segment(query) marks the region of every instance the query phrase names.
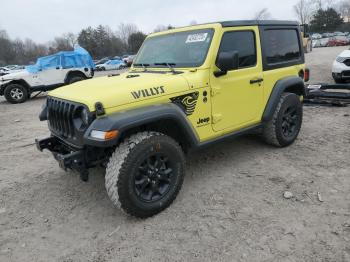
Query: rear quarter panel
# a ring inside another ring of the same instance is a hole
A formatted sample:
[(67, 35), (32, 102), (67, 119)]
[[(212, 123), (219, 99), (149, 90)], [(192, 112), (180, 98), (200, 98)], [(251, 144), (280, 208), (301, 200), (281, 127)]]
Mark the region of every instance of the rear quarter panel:
[[(287, 67), (265, 71), (264, 72), (264, 99), (263, 104), (266, 105), (273, 89), (276, 83), (280, 80), (287, 77), (294, 76), (298, 76), (300, 71), (305, 69), (305, 64), (301, 64), (299, 65), (298, 65)], [(261, 109), (261, 115), (263, 114), (265, 107), (264, 107), (262, 108)]]

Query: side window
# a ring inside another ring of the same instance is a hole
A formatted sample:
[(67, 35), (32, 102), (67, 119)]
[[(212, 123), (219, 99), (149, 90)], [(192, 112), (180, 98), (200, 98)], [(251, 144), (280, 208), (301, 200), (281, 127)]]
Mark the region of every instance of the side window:
[(50, 57), (45, 57), (41, 59), (41, 65), (43, 70), (51, 68), (54, 68), (60, 65), (60, 60), (59, 56), (48, 56)]
[(255, 39), (255, 35), (253, 31), (236, 31), (232, 32), (227, 32), (223, 35), (219, 50), (219, 54), (223, 52), (237, 51), (239, 55), (239, 68), (251, 67), (255, 66), (257, 61), (256, 48)]
[(75, 67), (76, 63), (75, 61), (75, 57), (73, 56), (64, 56), (63, 58), (63, 62), (62, 64), (63, 68), (71, 68)]
[(299, 60), (301, 57), (301, 53), (298, 34), (300, 33), (294, 29), (271, 29), (265, 31), (264, 34), (265, 43), (264, 44), (266, 48), (265, 51), (266, 60), (267, 64), (271, 65), (272, 64), (290, 62), (294, 60)]

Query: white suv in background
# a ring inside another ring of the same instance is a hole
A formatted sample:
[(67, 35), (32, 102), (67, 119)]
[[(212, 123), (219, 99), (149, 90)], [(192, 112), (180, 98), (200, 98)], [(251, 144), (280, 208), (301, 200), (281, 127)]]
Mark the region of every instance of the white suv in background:
[(27, 66), (24, 70), (0, 76), (0, 95), (5, 96), (6, 100), (11, 103), (22, 103), (29, 99), (32, 92), (39, 92), (52, 90), (58, 87), (93, 77), (95, 66), (88, 52), (80, 47), (72, 51), (68, 51), (60, 52), (56, 54), (39, 58), (35, 65)]
[(343, 83), (350, 79), (350, 49), (348, 50), (346, 50), (339, 54), (333, 64), (332, 73), (333, 79), (334, 79), (336, 83)]
[(122, 69), (126, 67), (125, 63), (121, 60), (110, 60), (102, 64), (96, 65), (96, 70), (99, 71), (117, 70), (118, 70)]

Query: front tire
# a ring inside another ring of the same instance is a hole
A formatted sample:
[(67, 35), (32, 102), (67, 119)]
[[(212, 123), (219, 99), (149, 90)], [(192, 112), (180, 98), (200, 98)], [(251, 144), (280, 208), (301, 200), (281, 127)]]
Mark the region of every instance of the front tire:
[(143, 132), (132, 135), (119, 145), (110, 159), (106, 169), (105, 184), (108, 195), (115, 206), (119, 207), (127, 213), (135, 217), (144, 218), (152, 216), (164, 210), (173, 202), (181, 188), (184, 178), (185, 160), (183, 152), (178, 143), (168, 136), (155, 132)]
[(5, 88), (4, 95), (5, 97), (8, 102), (14, 104), (21, 103), (25, 102), (28, 98), (28, 93), (27, 89), (23, 86), (19, 84), (10, 84)]
[(297, 137), (301, 128), (303, 112), (302, 109), (302, 104), (299, 98), (296, 94), (290, 93), (283, 93), (280, 98), (279, 102), (271, 120), (270, 120), (264, 125), (263, 132), (263, 136), (265, 141), (269, 144), (279, 147), (284, 147), (289, 145), (293, 143)]

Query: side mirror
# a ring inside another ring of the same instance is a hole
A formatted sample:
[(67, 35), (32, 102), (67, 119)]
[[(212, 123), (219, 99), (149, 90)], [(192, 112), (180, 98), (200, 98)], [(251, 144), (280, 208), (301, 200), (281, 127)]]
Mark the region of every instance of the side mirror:
[(221, 70), (219, 71), (214, 72), (214, 75), (217, 77), (227, 74), (227, 71), (239, 69), (239, 55), (237, 51), (232, 51), (230, 52), (221, 52), (218, 57), (217, 62), (217, 67)]

